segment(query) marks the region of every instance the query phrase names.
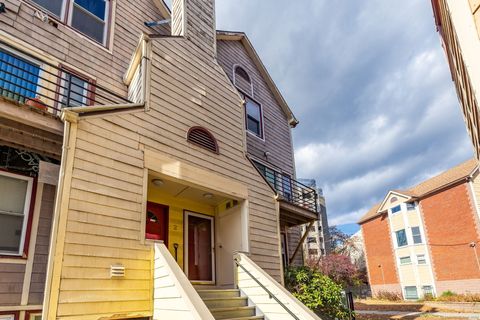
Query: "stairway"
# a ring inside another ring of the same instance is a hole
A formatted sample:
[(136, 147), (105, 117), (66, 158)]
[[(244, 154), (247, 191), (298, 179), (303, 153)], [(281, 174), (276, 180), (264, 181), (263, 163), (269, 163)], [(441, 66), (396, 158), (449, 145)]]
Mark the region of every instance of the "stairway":
[(264, 320), (264, 316), (256, 316), (255, 306), (248, 306), (248, 301), (247, 297), (241, 297), (239, 289), (211, 289), (207, 290), (201, 289), (196, 290), (214, 317), (215, 319), (232, 320)]

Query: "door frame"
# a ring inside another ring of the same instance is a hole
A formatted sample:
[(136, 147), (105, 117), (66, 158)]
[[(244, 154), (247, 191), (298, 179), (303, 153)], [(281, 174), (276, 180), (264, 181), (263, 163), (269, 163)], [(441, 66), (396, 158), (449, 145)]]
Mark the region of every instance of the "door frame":
[(166, 230), (166, 239), (167, 240), (163, 241), (165, 245), (168, 249), (169, 240), (169, 236), (170, 212), (170, 206), (152, 201), (147, 201), (147, 205), (146, 206), (144, 219), (145, 221), (145, 227), (143, 231), (144, 234), (143, 239), (145, 241), (151, 241), (156, 242), (161, 241), (163, 240), (160, 240), (150, 239), (146, 237), (146, 226), (148, 215), (148, 204), (156, 205), (162, 207), (166, 209), (166, 216), (165, 220)]
[(212, 267), (212, 281), (208, 281), (188, 280), (192, 283), (197, 284), (216, 284), (216, 276), (215, 243), (215, 218), (216, 217), (188, 210), (184, 210), (184, 267), (184, 271), (188, 279), (188, 268), (189, 264), (188, 257), (188, 217), (193, 216), (211, 220), (211, 249), (212, 255), (211, 259)]

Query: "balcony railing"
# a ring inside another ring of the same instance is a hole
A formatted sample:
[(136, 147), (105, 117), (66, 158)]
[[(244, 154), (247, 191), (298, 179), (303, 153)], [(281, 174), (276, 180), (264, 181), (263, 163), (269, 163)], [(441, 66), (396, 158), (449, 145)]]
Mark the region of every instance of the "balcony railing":
[(293, 179), (288, 175), (272, 169), (258, 162), (253, 161), (258, 170), (264, 177), (267, 182), (275, 189), (281, 200), (285, 201), (293, 205), (304, 208), (312, 212), (317, 213), (317, 194), (316, 190), (305, 185), (298, 181)]
[(128, 99), (104, 87), (98, 85), (95, 81), (63, 67), (59, 67), (37, 59), (27, 54), (10, 49), (0, 43), (0, 97), (21, 104), (56, 114), (63, 108), (68, 107), (99, 105), (111, 105), (131, 103)]

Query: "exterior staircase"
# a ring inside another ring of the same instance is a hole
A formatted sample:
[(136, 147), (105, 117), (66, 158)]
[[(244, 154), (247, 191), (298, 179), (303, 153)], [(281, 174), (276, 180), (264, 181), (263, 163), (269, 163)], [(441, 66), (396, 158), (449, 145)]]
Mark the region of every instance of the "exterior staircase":
[(263, 316), (256, 315), (256, 311), (254, 306), (248, 306), (248, 298), (240, 296), (240, 291), (237, 289), (196, 289), (199, 295), (214, 317), (215, 319), (232, 320), (264, 320)]

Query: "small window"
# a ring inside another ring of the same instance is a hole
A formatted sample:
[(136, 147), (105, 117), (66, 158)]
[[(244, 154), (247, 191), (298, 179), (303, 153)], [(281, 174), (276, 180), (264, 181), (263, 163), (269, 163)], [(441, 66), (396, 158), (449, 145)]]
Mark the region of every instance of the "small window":
[(308, 237), (307, 242), (310, 243), (316, 243), (316, 239), (313, 237)]
[(28, 99), (36, 97), (40, 71), (40, 66), (25, 59), (19, 57), (20, 54), (12, 53), (5, 51), (0, 48), (0, 96), (22, 103), (25, 103)]
[(418, 295), (417, 288), (416, 286), (407, 286), (404, 288), (405, 294), (405, 298), (408, 299), (418, 299)]
[(251, 84), (251, 80), (250, 77), (246, 71), (242, 67), (238, 66), (236, 66), (235, 69), (235, 78), (239, 77), (250, 84)]
[(0, 254), (7, 255), (23, 255), (24, 244), (26, 233), (30, 204), (32, 188), (32, 178), (4, 172), (0, 172)]
[(249, 98), (245, 97), (246, 103), (245, 101), (246, 113), (246, 124), (247, 130), (260, 138), (263, 138), (262, 121), (262, 111), (260, 105)]
[(59, 18), (63, 16), (64, 6), (66, 1), (64, 0), (31, 0), (48, 11)]
[(187, 134), (187, 141), (214, 153), (218, 154), (219, 152), (218, 145), (216, 140), (212, 134), (206, 129), (201, 127), (191, 127)]
[(82, 77), (79, 75), (75, 75), (68, 71), (63, 71), (61, 77), (61, 82), (59, 96), (59, 101), (61, 101), (61, 107), (74, 107), (91, 105), (94, 97), (93, 89), (91, 85), (92, 80), (87, 79), (86, 77)]
[(422, 264), (426, 264), (426, 258), (424, 254), (421, 254), (417, 255), (417, 264), (422, 265)]
[(415, 210), (416, 206), (415, 207), (415, 203), (407, 203), (406, 206), (408, 211)]
[(308, 250), (309, 254), (310, 255), (318, 255), (318, 249), (310, 249)]
[(395, 232), (396, 236), (397, 244), (398, 247), (406, 246), (408, 244), (405, 230), (403, 229)]
[(422, 286), (423, 296), (428, 295), (433, 296), (433, 286), (429, 285), (424, 285), (426, 286)]
[(391, 209), (391, 213), (393, 214), (398, 212), (401, 211), (401, 207), (402, 206), (398, 205), (392, 208)]
[(411, 257), (410, 256), (406, 256), (404, 257), (400, 257), (400, 264), (402, 265), (409, 264), (413, 261), (411, 261)]
[(422, 242), (422, 238), (421, 234), (420, 229), (417, 225), (417, 227), (413, 227), (411, 228), (412, 232), (412, 235), (414, 244), (421, 244)]

